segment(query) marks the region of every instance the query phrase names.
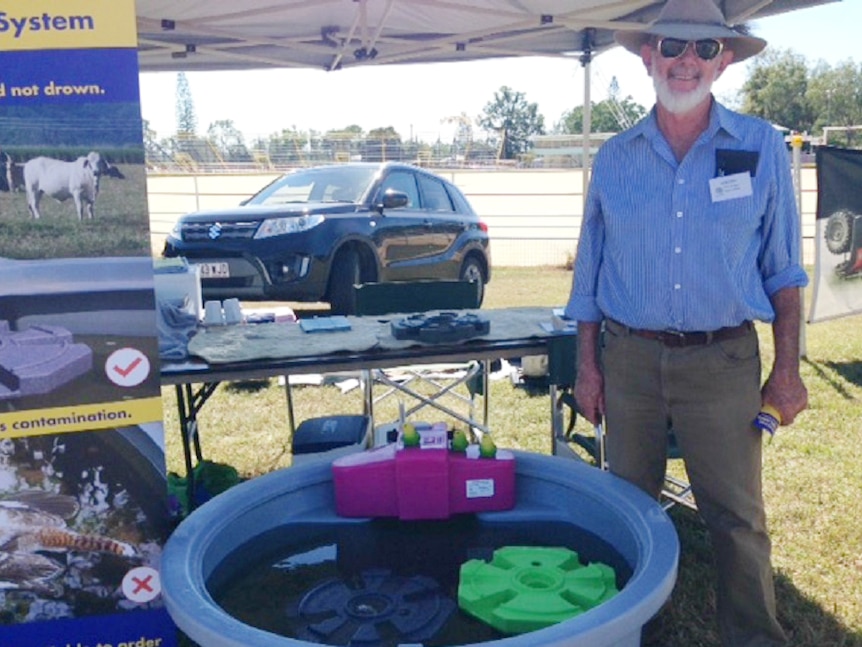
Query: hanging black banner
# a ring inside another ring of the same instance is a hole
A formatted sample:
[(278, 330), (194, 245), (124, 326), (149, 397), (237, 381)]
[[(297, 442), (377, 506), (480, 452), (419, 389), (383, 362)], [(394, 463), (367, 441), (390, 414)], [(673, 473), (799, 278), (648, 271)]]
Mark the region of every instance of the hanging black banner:
[(818, 192), (816, 231), (816, 257), (814, 290), (809, 317), (811, 323), (862, 312), (862, 228), (862, 150), (851, 150), (832, 147), (819, 147), (816, 153)]

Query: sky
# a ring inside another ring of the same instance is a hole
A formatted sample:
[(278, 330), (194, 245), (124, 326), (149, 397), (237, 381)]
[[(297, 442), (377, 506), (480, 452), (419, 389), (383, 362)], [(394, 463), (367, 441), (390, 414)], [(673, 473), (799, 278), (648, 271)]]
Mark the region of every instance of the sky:
[[(549, 131), (569, 109), (584, 103), (584, 70), (575, 59), (527, 57), (453, 63), (371, 66), (328, 72), (316, 70), (258, 70), (239, 72), (188, 72), (187, 76), (197, 118), (199, 134), (203, 135), (211, 122), (230, 119), (249, 141), (257, 136), (267, 136), (284, 128), (323, 132), (356, 124), (365, 130), (392, 125), (403, 139), (452, 141), (456, 126), (446, 119), (464, 114), (474, 121), (503, 85), (523, 94), (528, 102), (536, 103)], [(862, 62), (862, 56), (855, 51), (862, 21), (862, 0), (843, 0), (752, 22), (753, 34), (768, 40), (768, 49), (791, 50), (803, 56), (810, 66), (822, 60), (833, 66), (844, 61)], [(655, 100), (651, 82), (638, 58), (617, 46), (593, 58), (591, 96), (593, 103), (605, 99), (614, 76), (618, 82), (620, 99), (629, 96), (649, 109)], [(141, 73), (140, 78), (142, 116), (161, 138), (176, 132), (176, 73)], [(713, 92), (719, 100), (731, 100), (745, 80), (749, 62), (732, 65), (716, 83)]]

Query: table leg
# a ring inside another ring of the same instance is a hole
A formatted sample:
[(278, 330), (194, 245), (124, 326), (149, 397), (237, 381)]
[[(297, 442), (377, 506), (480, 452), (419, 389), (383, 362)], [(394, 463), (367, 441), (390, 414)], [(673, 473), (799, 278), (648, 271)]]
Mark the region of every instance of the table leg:
[(295, 421), (294, 408), (292, 396), (292, 390), (288, 375), (284, 375), (288, 420), (290, 433), (291, 435), (291, 443), (296, 429)]
[(551, 430), (551, 453), (555, 456), (558, 452), (557, 443), (563, 439), (563, 414), (561, 405), (557, 402), (557, 385), (553, 383), (549, 383), (549, 389)]
[(215, 391), (220, 382), (208, 382), (202, 384), (196, 391), (192, 384), (182, 384), (176, 385), (176, 393), (178, 412), (186, 472), (188, 503), (189, 514), (195, 507), (195, 483), (192, 452), (194, 452), (194, 459), (199, 463), (203, 458), (201, 449), (197, 416), (205, 403)]
[(374, 425), (374, 404), (373, 387), (375, 378), (374, 377), (374, 370), (366, 369), (361, 372), (364, 389), (364, 394), (363, 413), (368, 416), (372, 421), (372, 425)]
[(489, 423), (490, 379), (491, 365), (491, 360), (485, 359), (483, 362), (482, 378), (483, 384), (483, 391), (482, 395), (483, 401), (483, 425), (487, 430)]

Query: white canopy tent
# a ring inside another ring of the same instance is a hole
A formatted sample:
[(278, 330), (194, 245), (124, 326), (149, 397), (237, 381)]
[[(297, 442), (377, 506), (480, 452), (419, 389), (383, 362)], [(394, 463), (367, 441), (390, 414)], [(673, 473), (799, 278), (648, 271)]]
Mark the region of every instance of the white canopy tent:
[[(221, 0), (136, 0), (140, 67), (142, 71), (216, 70), (305, 67), (331, 70), (360, 65), (457, 61), (510, 56), (591, 56), (613, 46), (613, 30), (638, 28), (655, 19), (664, 2), (655, 0), (244, 0), (240, 2)], [(715, 0), (733, 24), (834, 1), (829, 0)]]

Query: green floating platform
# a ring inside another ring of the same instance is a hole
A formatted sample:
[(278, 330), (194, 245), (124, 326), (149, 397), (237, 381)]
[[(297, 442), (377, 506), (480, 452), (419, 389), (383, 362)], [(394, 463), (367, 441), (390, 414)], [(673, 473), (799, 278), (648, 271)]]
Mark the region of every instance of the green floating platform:
[(618, 592), (613, 569), (605, 564), (597, 563), (582, 565), (576, 552), (565, 548), (529, 547), (511, 546), (496, 550), (491, 561), (471, 560), (461, 565), (458, 593), (458, 601), (461, 609), (506, 634), (519, 634), (541, 629), (576, 616), (608, 600)]

